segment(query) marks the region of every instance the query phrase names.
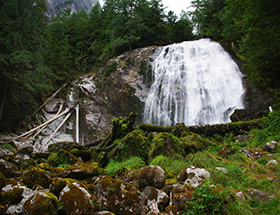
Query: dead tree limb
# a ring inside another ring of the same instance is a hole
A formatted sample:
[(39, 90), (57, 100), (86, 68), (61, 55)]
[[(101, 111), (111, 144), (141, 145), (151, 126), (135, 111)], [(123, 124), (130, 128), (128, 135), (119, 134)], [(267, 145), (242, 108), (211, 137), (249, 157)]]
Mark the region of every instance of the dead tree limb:
[(52, 138), (55, 134), (61, 127), (66, 121), (69, 117), (70, 117), (71, 113), (72, 112), (68, 113), (64, 119), (52, 134), (44, 144), (43, 146), (45, 146)]
[(16, 140), (29, 134), (32, 133), (38, 129), (50, 123), (61, 116), (69, 112), (70, 108), (66, 108), (63, 112), (56, 116), (44, 123), (38, 126), (37, 127), (30, 130), (29, 131), (22, 134), (16, 137), (15, 137), (9, 141), (11, 141)]

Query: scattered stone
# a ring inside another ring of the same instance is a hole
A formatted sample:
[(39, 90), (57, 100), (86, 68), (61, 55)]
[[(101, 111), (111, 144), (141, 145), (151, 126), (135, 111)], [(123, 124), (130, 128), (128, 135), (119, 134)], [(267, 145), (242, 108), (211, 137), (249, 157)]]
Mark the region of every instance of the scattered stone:
[(270, 166), (274, 166), (277, 165), (278, 162), (275, 160), (271, 160), (264, 166), (266, 167)]
[(266, 192), (257, 190), (258, 189), (248, 189), (248, 196), (252, 197), (256, 197), (257, 198), (261, 201), (268, 201), (273, 199), (277, 196), (274, 194), (270, 194)]
[(240, 152), (246, 156), (251, 158), (252, 156), (253, 158), (254, 153), (251, 151), (247, 149), (246, 148), (246, 147), (240, 150)]
[(228, 170), (226, 168), (220, 167), (216, 167), (215, 169), (219, 171), (221, 171), (225, 173), (228, 173)]
[(276, 141), (269, 141), (271, 142), (267, 142), (263, 147), (263, 151), (273, 152), (276, 146), (280, 144)]
[(244, 193), (240, 191), (241, 192), (237, 192), (236, 194), (236, 198), (241, 201), (245, 201), (246, 200), (244, 196)]
[(210, 173), (206, 170), (202, 168), (199, 168), (192, 166), (188, 167), (185, 167), (177, 177), (177, 182), (182, 182), (186, 184), (190, 184), (193, 187), (197, 187), (204, 179), (209, 178), (210, 178)]
[(234, 141), (242, 142), (243, 143), (247, 141), (251, 136), (245, 135), (239, 135), (234, 138), (236, 140)]

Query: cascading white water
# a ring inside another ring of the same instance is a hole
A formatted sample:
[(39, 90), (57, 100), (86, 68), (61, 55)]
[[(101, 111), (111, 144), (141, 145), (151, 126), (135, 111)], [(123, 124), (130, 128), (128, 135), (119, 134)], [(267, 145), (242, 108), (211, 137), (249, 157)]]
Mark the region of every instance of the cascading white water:
[(145, 123), (155, 124), (164, 126), (169, 125), (171, 126), (182, 121), (187, 125), (193, 125), (216, 124), (230, 122), (230, 115), (236, 108), (240, 109), (243, 108), (242, 97), (244, 93), (244, 89), (242, 85), (242, 75), (238, 67), (225, 50), (218, 43), (210, 41), (210, 39), (203, 39), (195, 41), (190, 41), (166, 46), (162, 48), (160, 52), (151, 63), (153, 68), (153, 82), (147, 99), (145, 103), (144, 118)]

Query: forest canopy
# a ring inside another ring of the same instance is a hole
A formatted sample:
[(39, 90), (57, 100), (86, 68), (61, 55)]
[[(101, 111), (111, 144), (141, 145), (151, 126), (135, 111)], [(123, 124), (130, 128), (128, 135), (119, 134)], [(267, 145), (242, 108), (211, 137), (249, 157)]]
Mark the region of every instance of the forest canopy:
[(36, 109), (40, 103), (56, 89), (81, 75), (91, 72), (96, 72), (99, 67), (105, 64), (107, 60), (126, 51), (151, 45), (164, 45), (207, 37), (231, 47), (235, 55), (247, 61), (246, 74), (256, 82), (259, 87), (277, 93), (279, 88), (279, 81), (280, 45), (279, 41), (280, 35), (279, 14), (280, 4), (271, 0), (192, 0), (192, 12), (182, 12), (179, 18), (172, 11), (166, 12), (161, 0), (106, 0), (102, 9), (98, 3), (92, 9), (91, 13), (87, 14), (84, 10), (73, 14), (70, 8), (61, 9), (58, 15), (50, 20), (44, 15), (47, 10), (45, 0), (27, 0), (23, 1), (11, 0), (2, 0), (0, 4), (0, 76), (0, 130), (12, 130), (20, 127), (22, 120)]

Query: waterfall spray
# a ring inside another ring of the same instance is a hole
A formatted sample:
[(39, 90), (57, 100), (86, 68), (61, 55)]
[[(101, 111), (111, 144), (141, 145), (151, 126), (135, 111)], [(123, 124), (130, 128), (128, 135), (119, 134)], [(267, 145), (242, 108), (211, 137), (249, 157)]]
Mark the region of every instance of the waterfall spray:
[(244, 93), (244, 89), (242, 85), (242, 75), (238, 67), (227, 52), (218, 43), (210, 41), (210, 39), (203, 39), (195, 41), (190, 41), (166, 46), (161, 48), (160, 52), (150, 63), (153, 69), (153, 82), (150, 89), (148, 97), (145, 103), (144, 114), (144, 123), (156, 124), (164, 126), (169, 125), (173, 125), (179, 122), (183, 122), (187, 125), (199, 125), (225, 123), (230, 121), (230, 115), (236, 108), (240, 109), (243, 108), (242, 97)]

